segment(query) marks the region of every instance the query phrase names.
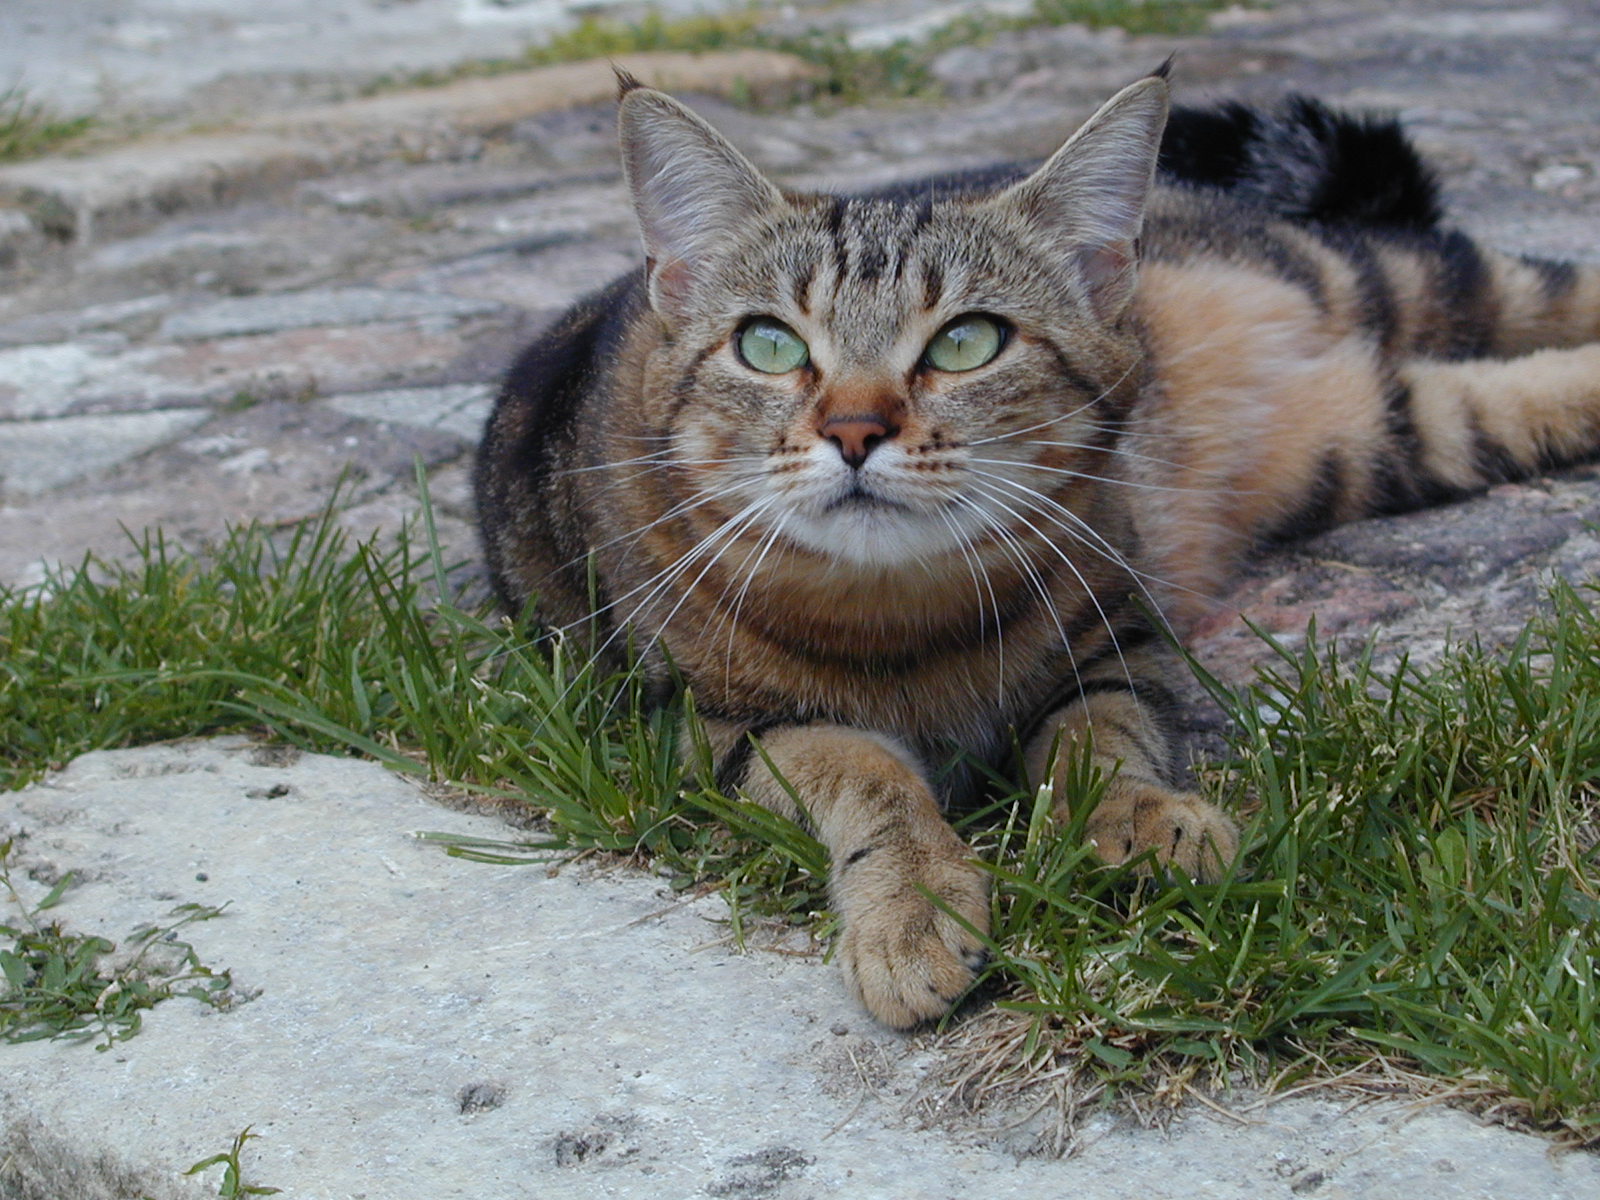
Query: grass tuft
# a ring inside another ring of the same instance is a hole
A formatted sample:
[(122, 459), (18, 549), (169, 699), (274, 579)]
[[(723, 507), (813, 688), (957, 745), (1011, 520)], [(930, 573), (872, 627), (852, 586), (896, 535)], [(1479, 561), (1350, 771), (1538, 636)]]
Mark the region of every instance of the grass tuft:
[(197, 1162), (183, 1172), (187, 1176), (192, 1176), (215, 1166), (223, 1166), (223, 1173), (219, 1186), (218, 1196), (224, 1200), (237, 1200), (241, 1197), (280, 1194), (281, 1189), (246, 1182), (240, 1159), (241, 1152), (247, 1141), (260, 1136), (251, 1132), (251, 1127), (247, 1126), (233, 1138), (230, 1149)]
[(94, 121), (92, 117), (61, 118), (43, 104), (30, 100), (22, 88), (14, 86), (0, 92), (0, 162), (16, 161), (40, 156), (54, 151), (78, 139), (93, 127)]
[(588, 15), (572, 28), (511, 58), (470, 62), (444, 70), (379, 77), (364, 88), (369, 93), (401, 87), (434, 86), (465, 77), (491, 75), (558, 63), (655, 51), (704, 52), (745, 48), (772, 49), (792, 54), (818, 68), (815, 93), (839, 103), (858, 103), (877, 98), (934, 97), (941, 91), (931, 67), (936, 56), (956, 46), (985, 43), (997, 35), (1078, 23), (1094, 29), (1119, 28), (1135, 34), (1181, 36), (1203, 31), (1209, 16), (1232, 5), (1236, 0), (1036, 0), (1032, 12), (1015, 18), (995, 15), (959, 16), (918, 39), (902, 38), (883, 46), (855, 47), (845, 30), (819, 26), (803, 32), (778, 32), (767, 26), (771, 14), (755, 6), (725, 12), (670, 18), (653, 11), (634, 21)]
[(1503, 656), (1459, 645), (1435, 668), (1378, 670), (1367, 653), (1350, 660), (1311, 639), (1241, 691), (1207, 680), (1234, 725), (1236, 758), (1216, 798), (1251, 797), (1248, 873), (1206, 887), (1179, 880), (1164, 889), (1087, 858), (1077, 837), (1038, 828), (1049, 805), (1037, 805), (1023, 832), (1008, 823), (994, 847), (996, 972), (1009, 986), (989, 1022), (954, 1036), (964, 1047), (934, 1104), (976, 1107), (1048, 1078), (1067, 1116), (1108, 1089), (1128, 1085), (1168, 1102), (1239, 1077), (1291, 1087), (1310, 1075), (1365, 1083), (1382, 1074), (1422, 1077), (1504, 1120), (1581, 1145), (1600, 1144), (1600, 1102), (1591, 1086), (1600, 1065), (1595, 995), (1600, 967), (1600, 628), (1595, 589), (1556, 584), (1549, 611)]
[[(1156, 883), (1089, 858), (1078, 830), (1053, 827), (1048, 796), (1009, 797), (962, 823), (995, 877), (991, 966), (983, 986), (997, 1004), (948, 1030), (945, 1088), (926, 1097), (930, 1110), (987, 1106), (1028, 1089), (1054, 1095), (1056, 1150), (1070, 1144), (1074, 1114), (1112, 1094), (1153, 1118), (1182, 1098), (1247, 1080), (1285, 1090), (1324, 1084), (1447, 1092), (1500, 1119), (1578, 1144), (1600, 1144), (1600, 1035), (1595, 1001), (1600, 933), (1600, 591), (1557, 584), (1548, 611), (1503, 655), (1459, 645), (1433, 666), (1384, 668), (1317, 643), (1284, 649), (1253, 688), (1210, 687), (1234, 725), (1233, 759), (1206, 773), (1213, 798), (1248, 815), (1245, 866), (1218, 884)], [(651, 859), (678, 889), (717, 889), (729, 900), (736, 939), (755, 918), (825, 932), (824, 852), (804, 829), (745, 802), (701, 789), (681, 765), (678, 708), (649, 709), (636, 676), (598, 673), (577, 647), (463, 604), (430, 526), (391, 545), (348, 540), (330, 510), (290, 531), (239, 528), (204, 555), (183, 554), (150, 535), (127, 567), (90, 561), (33, 589), (0, 593), (0, 780), (17, 787), (84, 750), (229, 730), (251, 730), (313, 750), (355, 753), (537, 815), (534, 833), (501, 841), (442, 839), (452, 854), (495, 861), (539, 861), (581, 850)], [(1073, 794), (1092, 797), (1102, 782), (1080, 762)]]
[(186, 996), (218, 1008), (227, 1007), (232, 980), (227, 971), (217, 972), (201, 963), (192, 945), (177, 938), (177, 931), (190, 924), (220, 916), (221, 908), (189, 904), (172, 909), (168, 924), (143, 926), (129, 934), (120, 962), (108, 968), (103, 963), (118, 947), (105, 938), (67, 932), (59, 922), (41, 920), (41, 914), (58, 904), (73, 880), (66, 875), (35, 905), (25, 905), (10, 876), (13, 841), (0, 842), (0, 884), (20, 913), (18, 922), (0, 918), (0, 938), (11, 939), (10, 948), (0, 948), (0, 1041), (15, 1043), (51, 1038), (102, 1039), (95, 1048), (105, 1050), (139, 1032), (142, 1012), (176, 996)]

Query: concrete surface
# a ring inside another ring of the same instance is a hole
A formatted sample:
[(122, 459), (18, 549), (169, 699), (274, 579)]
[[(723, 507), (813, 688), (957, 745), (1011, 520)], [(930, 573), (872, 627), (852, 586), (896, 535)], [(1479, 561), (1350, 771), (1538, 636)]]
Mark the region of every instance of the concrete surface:
[[(29, 855), (95, 873), (61, 915), (120, 937), (161, 904), (237, 892), (229, 917), (200, 928), (206, 954), (262, 995), (228, 1014), (166, 1004), (137, 1039), (109, 1055), (63, 1045), (0, 1049), (6, 1152), (48, 1159), (109, 1152), (166, 1181), (252, 1123), (251, 1172), (291, 1196), (758, 1195), (1260, 1195), (1536, 1197), (1597, 1194), (1593, 1157), (1547, 1158), (1543, 1143), (1480, 1127), (1461, 1113), (1300, 1100), (1251, 1113), (1242, 1127), (1194, 1108), (1167, 1137), (1106, 1123), (1082, 1158), (1059, 1164), (1023, 1157), (1030, 1133), (916, 1129), (905, 1106), (939, 1049), (872, 1030), (851, 1007), (831, 968), (788, 956), (729, 957), (710, 901), (638, 922), (666, 904), (648, 876), (496, 869), (454, 861), (405, 838), (411, 828), (491, 828), (428, 803), (372, 766), (316, 760), (263, 768), (235, 745), (96, 755), (45, 786), (0, 798), (0, 826), (27, 830)], [(52, 565), (128, 549), (122, 526), (201, 546), (229, 521), (287, 522), (314, 514), (345, 476), (353, 531), (393, 528), (415, 508), (414, 461), (422, 460), (450, 556), (475, 556), (467, 472), (477, 424), (512, 353), (575, 298), (638, 260), (617, 164), (605, 65), (366, 107), (338, 103), (365, 66), (389, 60), (435, 64), (463, 51), (424, 17), (493, 35), (556, 6), (448, 0), (246, 6), (215, 0), (119, 0), (67, 5), (14, 0), (0, 17), (9, 35), (19, 14), (57, 40), (55, 50), (0, 35), (0, 85), (22, 59), (71, 83), (84, 63), (160, 76), (148, 105), (176, 115), (235, 104), (223, 126), (0, 171), (0, 583), (36, 583)], [(1444, 171), (1451, 208), (1471, 231), (1509, 249), (1600, 259), (1600, 4), (1420, 0), (1290, 0), (1220, 15), (1204, 37), (1143, 39), (1063, 27), (949, 50), (935, 64), (946, 102), (742, 109), (715, 97), (733, 87), (794, 86), (793, 61), (691, 59), (693, 103), (768, 170), (796, 184), (873, 183), (968, 163), (1047, 153), (1103, 96), (1176, 50), (1179, 95), (1272, 98), (1290, 89), (1397, 112)], [(1425, 514), (1362, 523), (1261, 559), (1194, 647), (1224, 677), (1246, 679), (1264, 651), (1235, 618), (1242, 611), (1292, 645), (1314, 613), (1323, 632), (1376, 633), (1382, 652), (1434, 653), (1453, 628), (1500, 638), (1526, 621), (1550, 572), (1590, 579), (1600, 568), (1600, 469), (1589, 467)], [(859, 40), (918, 18), (927, 5), (880, 0), (837, 9)], [(265, 56), (250, 77), (207, 74), (252, 38)], [(335, 78), (304, 62), (324, 42), (347, 47)], [(335, 967), (308, 979), (295, 962), (314, 951)], [(249, 798), (268, 777), (293, 789), (280, 798)], [(1213, 735), (1214, 719), (1195, 707), (1195, 733)]]
[[(930, 1039), (887, 1034), (849, 1006), (836, 971), (813, 958), (730, 951), (720, 900), (677, 897), (658, 880), (627, 869), (486, 866), (455, 859), (412, 836), (417, 829), (505, 837), (497, 821), (443, 809), (373, 764), (269, 750), (236, 738), (86, 755), (47, 782), (5, 798), (0, 834), (21, 839), (17, 856), (30, 899), (69, 870), (81, 881), (54, 913), (72, 928), (117, 939), (186, 901), (228, 906), (222, 917), (184, 929), (206, 965), (231, 971), (237, 1002), (225, 1012), (176, 998), (147, 1013), (143, 1032), (107, 1051), (48, 1041), (3, 1049), (0, 1114), (26, 1113), (85, 1157), (111, 1149), (143, 1176), (175, 1188), (179, 1169), (220, 1150), (247, 1124), (261, 1137), (245, 1146), (246, 1182), (278, 1187), (293, 1200), (500, 1198), (876, 1197), (926, 1200), (1193, 1195), (1224, 1200), (1296, 1196), (1407, 1200), (1420, 1196), (1585, 1200), (1600, 1193), (1600, 1157), (1550, 1154), (1540, 1141), (1480, 1126), (1449, 1110), (1375, 1104), (1352, 1118), (1344, 1101), (1298, 1097), (1230, 1120), (1197, 1106), (1163, 1133), (1109, 1117), (1092, 1120), (1085, 1150), (1068, 1161), (1030, 1155), (1032, 1128), (919, 1129), (912, 1100), (936, 1051)], [(1242, 1110), (1253, 1096), (1223, 1098)]]

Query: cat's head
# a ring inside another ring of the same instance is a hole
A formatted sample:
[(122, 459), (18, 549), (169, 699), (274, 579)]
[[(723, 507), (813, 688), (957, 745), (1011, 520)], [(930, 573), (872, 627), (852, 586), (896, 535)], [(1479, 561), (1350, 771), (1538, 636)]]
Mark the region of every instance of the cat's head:
[(674, 458), (726, 517), (839, 562), (882, 567), (966, 552), (1024, 521), (1038, 530), (1060, 522), (1076, 477), (1101, 471), (1115, 418), (1137, 380), (1139, 348), (1131, 327), (1137, 244), (1169, 103), (1163, 70), (1114, 96), (1036, 172), (992, 195), (968, 196), (905, 189), (893, 199), (783, 193), (702, 120), (670, 97), (624, 78), (619, 119), (624, 165), (643, 236), (649, 300), (664, 334), (645, 374), (652, 435), (670, 440)]

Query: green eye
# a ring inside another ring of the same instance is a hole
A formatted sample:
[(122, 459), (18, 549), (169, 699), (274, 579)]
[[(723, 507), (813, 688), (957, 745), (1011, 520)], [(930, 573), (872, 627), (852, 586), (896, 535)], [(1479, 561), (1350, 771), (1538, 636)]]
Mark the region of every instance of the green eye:
[(1000, 324), (992, 318), (977, 314), (965, 314), (947, 323), (928, 343), (924, 356), (928, 365), (945, 372), (963, 372), (985, 365), (996, 357), (1004, 343), (1004, 333)]
[(804, 366), (809, 360), (808, 345), (786, 325), (772, 318), (758, 317), (747, 322), (738, 334), (738, 352), (745, 364), (758, 371), (769, 374), (785, 374)]

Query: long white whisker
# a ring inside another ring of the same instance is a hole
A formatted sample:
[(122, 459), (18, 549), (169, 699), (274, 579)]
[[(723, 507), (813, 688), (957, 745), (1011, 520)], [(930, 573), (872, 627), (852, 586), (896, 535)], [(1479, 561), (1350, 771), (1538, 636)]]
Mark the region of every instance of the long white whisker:
[[(1131, 691), (1133, 687), (1132, 676), (1118, 639), (1116, 629), (1092, 588), (1072, 559), (1031, 521), (1013, 508), (991, 488), (979, 485), (977, 489), (1042, 540), (1053, 550), (1076, 579), (1082, 590), (1093, 606), (1108, 634), (1112, 646), (1122, 667), (1123, 674)], [(1063, 633), (1063, 644), (1067, 640)]]
[[(1192, 589), (1136, 568), (1089, 523), (1053, 498), (997, 473), (973, 470), (973, 475), (1004, 485), (1030, 499), (1029, 508), (1043, 516), (1085, 548), (1107, 559), (1139, 583), (1141, 592), (1159, 617), (1161, 609), (1155, 597), (1144, 585), (1145, 581), (1164, 587), (1200, 595)], [(1053, 510), (1072, 523), (1064, 524), (1046, 510)]]
[(1059, 640), (1066, 653), (1074, 678), (1081, 680), (1074, 651), (1063, 627), (1053, 599), (1023, 546), (1012, 531), (969, 496), (958, 496), (958, 501), (976, 515), (981, 523), (994, 537), (996, 543), (1023, 572), (1033, 590), (1039, 597), (1055, 626)]
[(996, 518), (966, 496), (958, 499), (979, 516), (987, 529), (999, 539), (1001, 544), (1023, 572), (1049, 612), (1058, 634), (1064, 645), (1067, 638), (1052, 598), (1037, 567), (1016, 535)]
[(997, 441), (1010, 440), (1039, 429), (1046, 428), (1072, 418), (1091, 408), (1123, 383), (1141, 361), (1137, 359), (1116, 380), (1090, 400), (1085, 401), (1075, 408), (1030, 426), (981, 439), (976, 439), (965, 444), (970, 446), (986, 444)]
[[(755, 558), (745, 573), (744, 581), (736, 597), (731, 614), (726, 618), (728, 626), (727, 647), (725, 658), (725, 679), (731, 687), (731, 666), (740, 614), (747, 594), (769, 552), (781, 536), (789, 517), (789, 513), (781, 513), (776, 523), (771, 527), (758, 546)], [(737, 578), (736, 574), (724, 588), (718, 607), (726, 596), (727, 590)]]
[(712, 551), (718, 541), (727, 538), (731, 541), (762, 511), (772, 502), (768, 497), (750, 503), (719, 524), (671, 564), (647, 580), (611, 602), (599, 611), (612, 608), (642, 591), (648, 590), (646, 597), (619, 624), (623, 626), (630, 625), (654, 602), (655, 597), (689, 569), (702, 556)]
[(970, 457), (965, 461), (990, 465), (1013, 467), (1062, 475), (1093, 482), (1144, 490), (1185, 493), (1192, 492), (1203, 492), (1209, 495), (1217, 493), (1215, 488), (1186, 487), (1179, 485), (1161, 485), (1120, 479), (1067, 468), (1016, 460)]
[[(1057, 447), (1109, 454), (1135, 461), (1150, 463), (1188, 474), (1220, 481), (1228, 478), (1228, 473), (1223, 471), (1202, 470), (1192, 465), (1188, 465), (1126, 449), (1119, 445), (1109, 448), (1081, 442), (1029, 439), (1027, 444), (1032, 446)], [(1227, 490), (1236, 494), (1252, 494), (1230, 486)], [(1147, 435), (1131, 435), (1122, 431), (1120, 437)]]
[[(678, 600), (658, 624), (658, 638), (664, 634), (668, 625), (698, 587), (700, 583), (734, 542), (748, 530), (775, 501), (768, 496), (744, 513), (739, 521), (738, 527), (732, 531), (727, 540), (720, 548), (711, 553), (705, 565), (690, 583), (682, 590)], [(675, 573), (674, 579), (680, 578), (684, 571)], [(637, 615), (637, 611), (629, 619), (630, 624)]]
[(682, 514), (740, 491), (750, 481), (739, 479), (694, 492), (654, 519), (643, 525), (588, 548), (583, 555), (570, 559), (553, 569), (559, 571), (576, 565), (597, 551), (630, 539), (636, 541), (652, 529)]
[(625, 467), (645, 465), (647, 472), (673, 466), (693, 467), (761, 462), (765, 460), (765, 456), (757, 454), (738, 455), (722, 458), (674, 458), (674, 448), (668, 447), (645, 455), (582, 467), (570, 468), (551, 473), (551, 478), (619, 469)]
[(984, 624), (984, 593), (988, 595), (990, 607), (994, 615), (996, 652), (997, 656), (996, 705), (1003, 705), (1005, 674), (1004, 628), (999, 604), (986, 568), (972, 546), (971, 540), (961, 529), (947, 510), (942, 508), (937, 511), (951, 532), (953, 539), (967, 564), (974, 586), (978, 607), (981, 636)]
[[(690, 569), (695, 561), (725, 535), (732, 541), (771, 503), (769, 498), (750, 504), (720, 525), (688, 551), (645, 583), (626, 594), (630, 596), (647, 587), (651, 588), (650, 592), (614, 629), (601, 645), (591, 651), (589, 657), (597, 661), (622, 636), (631, 631), (634, 622), (661, 592)], [(579, 680), (575, 679), (564, 688), (554, 702), (558, 706), (564, 703)], [(668, 622), (693, 589), (693, 584), (667, 617)], [(605, 608), (614, 607), (617, 600), (583, 619), (590, 620)], [(662, 621), (660, 628), (665, 629), (666, 621)]]

